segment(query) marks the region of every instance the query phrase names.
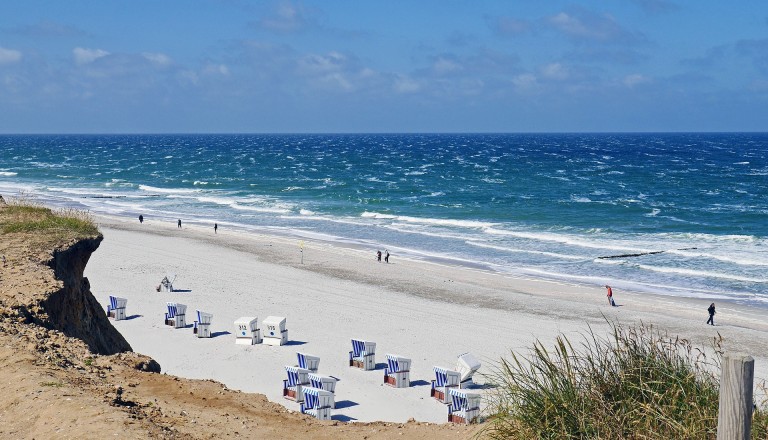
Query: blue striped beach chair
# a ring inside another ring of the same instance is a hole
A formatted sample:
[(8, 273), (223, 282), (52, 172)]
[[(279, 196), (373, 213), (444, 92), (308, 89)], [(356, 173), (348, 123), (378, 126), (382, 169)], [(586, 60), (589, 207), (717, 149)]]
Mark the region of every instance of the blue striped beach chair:
[(187, 306), (181, 303), (167, 302), (167, 311), (165, 314), (165, 324), (171, 326), (175, 328), (182, 328), (186, 327), (186, 320), (185, 315)]
[(302, 368), (306, 369), (313, 373), (317, 373), (319, 366), (320, 358), (316, 356), (303, 353), (297, 351), (298, 366)]
[(454, 423), (465, 423), (463, 424), (477, 423), (479, 419), (481, 398), (480, 394), (474, 393), (468, 391), (455, 388), (449, 389), (450, 401), (448, 408), (448, 421)]
[(451, 403), (448, 392), (449, 388), (459, 388), (460, 376), (459, 372), (447, 369), (447, 368), (435, 366), (434, 369), (436, 379), (431, 381), (432, 387), (431, 386), (430, 396), (445, 404)]
[(197, 319), (194, 323), (194, 327), (193, 331), (197, 336), (199, 338), (211, 338), (211, 332), (210, 327), (212, 320), (213, 314), (204, 312), (197, 310)]
[(390, 354), (386, 354), (387, 362), (387, 366), (384, 373), (384, 383), (397, 388), (406, 388), (410, 386), (410, 379), (409, 372), (411, 363), (411, 359), (396, 355)]
[(293, 400), (297, 402), (302, 402), (304, 397), (302, 390), (303, 387), (309, 386), (309, 381), (308, 377), (309, 371), (300, 367), (290, 366), (285, 366), (287, 377), (288, 378), (283, 380), (283, 395), (286, 399)]
[(375, 369), (375, 353), (376, 343), (357, 339), (351, 339), (353, 350), (349, 352), (349, 365), (355, 367), (365, 370), (371, 370)]
[(321, 389), (310, 387), (305, 387), (303, 390), (304, 398), (300, 408), (302, 413), (314, 416), (316, 418), (322, 420), (331, 420), (331, 409), (335, 407), (334, 396), (332, 393)]
[(116, 320), (122, 320), (126, 319), (126, 313), (127, 299), (113, 296), (109, 296), (109, 304), (107, 307), (107, 316), (112, 317)]
[(326, 376), (315, 373), (309, 373), (308, 376), (309, 382), (311, 387), (316, 388), (322, 389), (335, 394), (335, 390), (337, 379), (330, 376)]

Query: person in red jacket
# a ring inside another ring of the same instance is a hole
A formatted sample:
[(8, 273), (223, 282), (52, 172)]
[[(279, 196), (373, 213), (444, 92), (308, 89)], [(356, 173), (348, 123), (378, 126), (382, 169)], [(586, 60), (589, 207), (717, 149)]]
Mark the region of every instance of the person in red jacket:
[(613, 298), (612, 288), (610, 286), (606, 285), (607, 293), (607, 298), (610, 305), (615, 307), (616, 306), (614, 301)]

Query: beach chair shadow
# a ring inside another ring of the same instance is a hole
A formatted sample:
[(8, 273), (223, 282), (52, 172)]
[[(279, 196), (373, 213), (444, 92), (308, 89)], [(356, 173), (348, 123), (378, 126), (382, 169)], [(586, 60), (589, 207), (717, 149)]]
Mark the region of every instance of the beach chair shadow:
[(336, 404), (335, 409), (342, 409), (360, 405), (358, 403), (353, 401), (347, 400), (337, 401)]
[(355, 421), (358, 419), (343, 415), (341, 414), (331, 415), (331, 420), (333, 420), (345, 422), (350, 422)]
[(229, 335), (232, 334), (228, 331), (220, 331), (218, 332), (212, 332), (211, 334), (211, 338), (214, 338), (225, 335)]
[(125, 320), (132, 320), (138, 318), (143, 317), (143, 315), (138, 315), (137, 313), (136, 315), (132, 315), (125, 318)]
[(416, 381), (411, 381), (410, 384), (411, 387), (426, 386), (430, 386), (431, 384), (431, 382), (423, 380), (414, 380)]
[(171, 292), (175, 293), (177, 292), (184, 293), (188, 293), (193, 291), (190, 289), (178, 289), (174, 288)]
[(305, 341), (301, 341), (291, 340), (284, 344), (285, 346), (304, 345), (308, 343)]

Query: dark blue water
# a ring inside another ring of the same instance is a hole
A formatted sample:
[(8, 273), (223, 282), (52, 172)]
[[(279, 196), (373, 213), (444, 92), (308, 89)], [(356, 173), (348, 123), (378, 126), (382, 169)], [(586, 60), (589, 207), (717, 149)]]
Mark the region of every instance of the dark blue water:
[(207, 223), (253, 231), (266, 228), (303, 237), (355, 243), (413, 258), (446, 257), (459, 264), (478, 265), (506, 273), (601, 285), (609, 282), (619, 287), (675, 295), (726, 299), (757, 304), (768, 303), (768, 134), (653, 134), (475, 135), (152, 135), (130, 136), (0, 136), (0, 192), (13, 195), (23, 189), (49, 203), (79, 206), (97, 213)]

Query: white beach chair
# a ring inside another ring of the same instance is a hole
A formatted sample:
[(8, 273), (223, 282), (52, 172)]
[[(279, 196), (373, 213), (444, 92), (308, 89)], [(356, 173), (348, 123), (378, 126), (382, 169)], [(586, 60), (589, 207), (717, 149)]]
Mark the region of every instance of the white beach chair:
[(454, 423), (465, 423), (463, 424), (477, 423), (480, 415), (480, 409), (481, 395), (468, 391), (455, 388), (449, 389), (450, 401), (448, 408), (448, 421)]
[(446, 404), (450, 403), (450, 398), (448, 392), (449, 389), (454, 388), (458, 388), (460, 383), (460, 373), (443, 367), (434, 366), (433, 370), (434, 370), (436, 379), (431, 381), (432, 385), (430, 393), (430, 396), (441, 402)]
[(460, 373), (460, 388), (466, 388), (471, 387), (474, 383), (472, 378), (474, 373), (481, 367), (481, 363), (470, 353), (464, 353), (458, 357), (456, 370)]
[(334, 395), (327, 391), (321, 389), (310, 387), (305, 387), (303, 390), (304, 398), (300, 408), (302, 413), (311, 415), (320, 420), (331, 420), (331, 409), (335, 408)]
[(197, 335), (198, 338), (211, 338), (211, 332), (210, 327), (213, 315), (214, 314), (203, 312), (197, 310), (197, 321), (194, 322), (194, 328), (193, 332)]
[(317, 373), (319, 366), (320, 358), (316, 356), (303, 353), (297, 351), (298, 366), (306, 369), (313, 373)]
[(242, 317), (234, 322), (236, 341), (235, 339), (236, 344), (245, 345), (252, 345), (262, 343), (261, 331), (258, 327), (258, 321), (256, 317)]
[(113, 296), (110, 296), (109, 299), (110, 303), (107, 307), (107, 315), (114, 318), (116, 320), (122, 320), (126, 319), (126, 313), (127, 299)]
[(286, 317), (269, 316), (263, 320), (264, 335), (263, 333), (263, 343), (266, 345), (271, 345), (280, 346), (286, 344), (288, 341), (288, 331), (286, 328)]
[(302, 402), (304, 397), (302, 390), (303, 387), (309, 386), (310, 383), (308, 378), (309, 370), (293, 366), (284, 366), (287, 374), (287, 379), (283, 379), (283, 395), (286, 399), (293, 400), (297, 402)]
[(334, 377), (322, 375), (315, 373), (309, 373), (308, 378), (311, 386), (315, 388), (319, 388), (330, 392), (335, 394), (335, 390), (336, 384), (338, 380)]
[(176, 275), (174, 274), (168, 274), (161, 280), (160, 287), (160, 291), (167, 292), (172, 292), (174, 291), (173, 286), (173, 282), (175, 281)]
[(384, 373), (384, 383), (397, 388), (406, 388), (410, 386), (410, 371), (411, 359), (391, 354), (386, 354), (387, 362), (387, 366)]
[(171, 326), (175, 328), (182, 328), (186, 327), (186, 320), (185, 315), (187, 306), (181, 303), (167, 302), (167, 311), (165, 314), (165, 324)]
[(374, 370), (376, 365), (375, 360), (375, 353), (376, 343), (357, 339), (351, 339), (353, 350), (349, 352), (349, 365), (355, 367), (365, 370)]

